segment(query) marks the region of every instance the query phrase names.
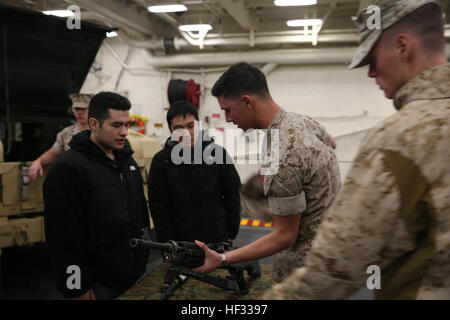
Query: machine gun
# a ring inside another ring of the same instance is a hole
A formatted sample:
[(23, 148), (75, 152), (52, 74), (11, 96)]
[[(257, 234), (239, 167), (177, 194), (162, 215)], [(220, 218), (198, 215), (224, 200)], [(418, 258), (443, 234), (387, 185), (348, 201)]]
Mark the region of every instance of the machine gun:
[[(163, 262), (172, 264), (168, 267), (162, 288), (163, 295), (161, 296), (161, 300), (165, 300), (171, 297), (175, 291), (185, 283), (188, 277), (198, 280), (223, 289), (228, 292), (241, 295), (248, 293), (248, 287), (244, 277), (244, 270), (252, 278), (260, 277), (261, 272), (258, 260), (243, 263), (239, 263), (221, 267), (228, 270), (231, 275), (224, 278), (217, 276), (213, 276), (194, 272), (188, 269), (199, 267), (204, 264), (205, 256), (204, 251), (194, 243), (190, 242), (180, 242), (170, 241), (166, 243), (161, 243), (140, 239), (133, 238), (129, 241), (131, 247), (143, 246), (152, 249), (157, 249), (163, 251)], [(206, 245), (211, 249), (219, 253), (223, 253), (234, 249), (231, 243), (224, 242), (222, 243), (215, 243)]]

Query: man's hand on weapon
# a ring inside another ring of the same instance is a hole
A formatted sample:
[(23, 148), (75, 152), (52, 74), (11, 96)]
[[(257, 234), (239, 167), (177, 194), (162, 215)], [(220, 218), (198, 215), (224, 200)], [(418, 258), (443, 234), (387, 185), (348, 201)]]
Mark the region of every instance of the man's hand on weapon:
[(205, 254), (205, 258), (204, 263), (203, 265), (197, 268), (191, 270), (191, 271), (201, 273), (209, 273), (213, 271), (222, 266), (222, 259), (221, 254), (220, 254), (213, 250), (209, 249), (207, 245), (204, 243), (200, 241), (196, 240), (195, 244), (203, 250)]

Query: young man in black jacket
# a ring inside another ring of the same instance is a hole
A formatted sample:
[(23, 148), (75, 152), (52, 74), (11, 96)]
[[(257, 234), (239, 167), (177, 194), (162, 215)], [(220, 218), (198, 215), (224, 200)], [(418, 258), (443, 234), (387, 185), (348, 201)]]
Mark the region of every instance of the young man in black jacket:
[(67, 299), (114, 299), (130, 287), (143, 275), (148, 256), (146, 249), (130, 248), (129, 241), (131, 237), (142, 237), (145, 229), (149, 227), (148, 209), (144, 195), (141, 175), (137, 164), (132, 158), (132, 151), (128, 148), (124, 148), (128, 131), (130, 102), (126, 98), (112, 92), (102, 92), (92, 98), (89, 105), (89, 123), (91, 130), (87, 130), (75, 135), (70, 143), (71, 149), (63, 155), (51, 168), (44, 183), (45, 221), (46, 237), (53, 259), (58, 288)]
[(169, 240), (182, 241), (193, 241), (200, 239), (207, 243), (214, 243), (232, 240), (238, 235), (240, 221), (240, 179), (234, 166), (225, 149), (216, 144), (202, 131), (198, 129), (198, 112), (190, 102), (182, 101), (172, 104), (167, 114), (167, 121), (172, 135), (167, 141), (163, 150), (156, 154), (151, 165), (148, 183), (149, 201), (150, 211), (155, 225), (158, 241), (165, 242)]

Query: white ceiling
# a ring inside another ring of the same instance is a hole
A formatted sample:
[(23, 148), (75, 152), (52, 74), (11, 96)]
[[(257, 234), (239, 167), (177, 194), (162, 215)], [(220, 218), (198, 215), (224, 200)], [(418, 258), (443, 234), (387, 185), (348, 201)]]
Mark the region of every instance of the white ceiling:
[[(316, 18), (325, 20), (318, 37), (318, 47), (355, 44), (358, 39), (357, 33), (350, 18), (357, 13), (359, 6), (359, 0), (318, 0), (318, 4), (313, 6), (278, 7), (273, 4), (273, 0), (110, 0), (0, 0), (1, 3), (24, 7), (38, 11), (67, 8), (71, 4), (77, 4), (82, 10), (81, 20), (105, 24), (119, 28), (121, 37), (138, 46), (154, 50), (163, 49), (159, 41), (165, 37), (177, 38), (175, 42), (177, 49), (184, 51), (200, 51), (198, 41), (192, 44), (192, 37), (178, 30), (177, 26), (183, 24), (206, 23), (210, 24), (214, 27), (205, 38), (203, 50), (209, 51), (269, 49), (277, 49), (307, 47), (313, 47), (311, 41), (303, 39), (304, 29), (287, 27), (286, 21), (290, 19)], [(179, 3), (188, 6), (188, 11), (177, 14), (154, 14), (147, 11), (146, 7), (150, 5), (168, 4)], [(445, 9), (448, 17), (449, 11), (448, 0), (444, 0)]]

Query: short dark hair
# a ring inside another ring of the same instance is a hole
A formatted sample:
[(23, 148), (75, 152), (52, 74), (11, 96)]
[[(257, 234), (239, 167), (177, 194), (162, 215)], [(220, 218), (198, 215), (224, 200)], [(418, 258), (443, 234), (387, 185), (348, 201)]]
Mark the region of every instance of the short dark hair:
[(411, 33), (419, 39), (426, 54), (430, 56), (440, 53), (445, 53), (444, 21), (443, 12), (440, 6), (434, 3), (430, 3), (421, 7), (405, 17), (384, 32), (383, 36), (385, 41), (391, 41), (400, 33)]
[(170, 129), (172, 119), (182, 114), (185, 119), (188, 114), (194, 116), (195, 120), (199, 120), (199, 118), (197, 110), (195, 106), (191, 103), (187, 101), (177, 101), (172, 104), (169, 109), (166, 116), (167, 122)]
[(110, 92), (100, 92), (91, 98), (89, 105), (89, 111), (88, 118), (95, 118), (100, 122), (100, 126), (102, 125), (103, 121), (109, 118), (110, 114), (108, 109), (111, 109), (123, 111), (127, 111), (131, 109), (131, 104), (129, 100), (125, 97), (116, 93)]
[(223, 73), (214, 85), (212, 91), (213, 96), (218, 97), (222, 96), (227, 97), (237, 97), (244, 94), (254, 94), (265, 97), (269, 94), (269, 91), (266, 78), (263, 72), (253, 65), (243, 62), (232, 65), (224, 74)]

